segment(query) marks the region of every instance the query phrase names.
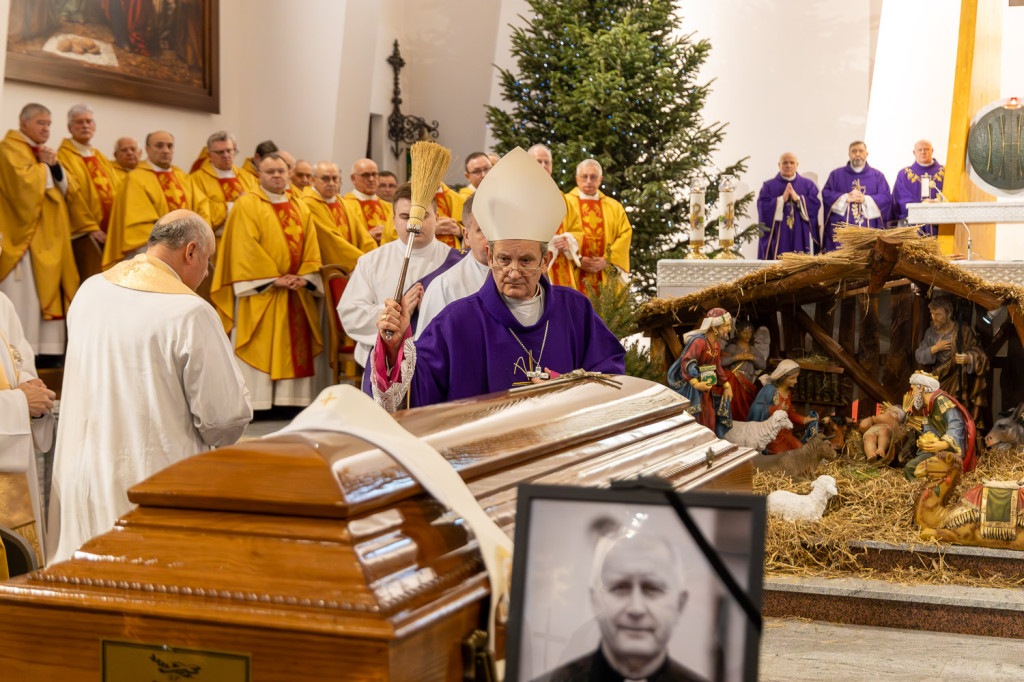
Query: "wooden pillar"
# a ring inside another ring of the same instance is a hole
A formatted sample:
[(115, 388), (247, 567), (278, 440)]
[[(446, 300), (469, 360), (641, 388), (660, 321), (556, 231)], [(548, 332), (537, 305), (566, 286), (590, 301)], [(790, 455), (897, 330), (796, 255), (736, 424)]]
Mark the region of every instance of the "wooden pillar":
[[(866, 372), (874, 381), (878, 379), (880, 349), (879, 338), (878, 294), (868, 294), (861, 297), (862, 312), (861, 321), (861, 328), (858, 343), (857, 359)], [(862, 393), (859, 398), (859, 406), (858, 417), (874, 414), (877, 402), (869, 396)]]
[[(1001, 75), (1002, 17), (1005, 0), (962, 0), (948, 148), (945, 169), (943, 191), (950, 202), (983, 201), (995, 201), (994, 197), (983, 191), (972, 182), (965, 171), (967, 139), (971, 119), (982, 107), (1000, 98)], [(943, 253), (967, 253), (967, 233), (961, 225), (939, 225), (939, 240)], [(970, 227), (973, 234), (973, 249), (981, 258), (995, 259), (995, 224), (975, 224)]]
[(913, 354), (916, 348), (914, 340), (914, 294), (909, 286), (892, 288), (890, 301), (891, 319), (890, 343), (888, 356), (881, 378), (882, 383), (890, 394), (902, 394), (909, 385), (909, 379), (914, 367)]

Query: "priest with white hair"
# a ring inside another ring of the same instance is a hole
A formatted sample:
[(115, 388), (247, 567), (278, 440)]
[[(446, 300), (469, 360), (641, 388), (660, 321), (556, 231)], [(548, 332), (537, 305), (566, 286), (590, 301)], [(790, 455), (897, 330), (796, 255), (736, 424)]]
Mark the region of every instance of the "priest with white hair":
[(490, 272), (479, 292), (448, 305), (431, 322), (416, 342), (411, 339), (409, 311), (388, 298), (377, 319), (378, 339), (371, 358), (373, 396), (390, 411), (405, 405), (421, 406), (505, 390), (514, 386), (541, 382), (578, 369), (620, 375), (624, 370), (624, 348), (596, 313), (586, 297), (572, 289), (551, 286), (543, 276), (553, 255), (546, 248), (566, 214), (565, 201), (551, 177), (523, 150), (517, 147), (502, 158), (484, 178), (474, 196), (473, 213), (488, 243), (487, 259)]
[(976, 465), (975, 439), (976, 431), (974, 422), (967, 410), (954, 398), (940, 389), (940, 384), (937, 376), (918, 369), (910, 378), (911, 393), (913, 398), (912, 414), (923, 418), (923, 432), (917, 443), (917, 455), (906, 464), (904, 472), (906, 480), (914, 480), (917, 465), (940, 452), (949, 450), (962, 459), (962, 468), (965, 473), (974, 469)]

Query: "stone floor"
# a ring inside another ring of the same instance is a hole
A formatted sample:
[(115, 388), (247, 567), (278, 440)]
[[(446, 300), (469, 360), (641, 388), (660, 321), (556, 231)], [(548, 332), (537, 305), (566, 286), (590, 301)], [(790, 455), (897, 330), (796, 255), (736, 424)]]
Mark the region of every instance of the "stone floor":
[(766, 619), (761, 645), (760, 680), (840, 682), (850, 680), (999, 680), (1020, 679), (1024, 674), (1024, 641), (1011, 639), (875, 627), (846, 625), (791, 619)]

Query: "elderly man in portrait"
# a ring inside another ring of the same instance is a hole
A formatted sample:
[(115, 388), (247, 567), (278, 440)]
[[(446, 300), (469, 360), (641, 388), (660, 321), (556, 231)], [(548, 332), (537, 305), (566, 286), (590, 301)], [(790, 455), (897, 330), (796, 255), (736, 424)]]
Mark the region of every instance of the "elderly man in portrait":
[(354, 187), (352, 191), (344, 195), (343, 199), (346, 203), (354, 222), (359, 224), (379, 243), (383, 243), (382, 238), (387, 227), (394, 231), (393, 222), (394, 210), (391, 204), (377, 195), (379, 177), (378, 166), (372, 159), (364, 158), (354, 162), (351, 170), (350, 177)]
[(93, 110), (86, 104), (77, 104), (68, 111), (68, 129), (71, 136), (63, 140), (57, 154), (59, 161), (77, 187), (77, 191), (69, 199), (68, 204), (73, 250), (80, 277), (83, 280), (99, 272), (106, 232), (115, 197), (116, 180), (113, 168), (105, 156), (90, 144), (96, 130)]
[[(914, 163), (900, 170), (893, 187), (893, 218), (898, 221), (906, 221), (908, 217), (907, 203), (927, 203), (936, 201), (942, 191), (945, 167), (933, 158), (933, 148), (930, 141), (922, 139), (916, 142), (913, 151)], [(938, 226), (927, 224), (920, 227), (921, 235), (937, 236)]]
[(137, 167), (142, 158), (142, 151), (138, 143), (133, 137), (119, 137), (115, 144), (111, 166), (114, 173), (115, 191), (121, 187), (128, 173)]
[(767, 231), (760, 236), (758, 247), (758, 258), (773, 260), (788, 252), (811, 253), (811, 245), (814, 244), (814, 252), (820, 252), (818, 215), (821, 204), (817, 185), (811, 180), (797, 173), (799, 162), (795, 154), (788, 152), (781, 154), (778, 164), (779, 174), (763, 183), (757, 201), (758, 221), (768, 227)]
[(149, 235), (146, 252), (89, 279), (81, 288), (68, 315), (69, 338), (54, 466), (51, 531), (59, 530), (59, 543), (51, 561), (67, 560), (89, 538), (111, 529), (116, 519), (132, 509), (126, 494), (129, 487), (185, 457), (236, 442), (253, 416), (249, 395), (215, 310), (194, 292), (207, 275), (216, 244), (212, 230), (200, 216), (188, 210), (176, 210), (160, 218)]
[(590, 583), (590, 603), (601, 634), (600, 643), (594, 651), (537, 678), (536, 682), (565, 682), (639, 680), (654, 682), (687, 681), (703, 679), (669, 656), (668, 645), (688, 599), (683, 567), (676, 551), (664, 537), (640, 530), (600, 539), (595, 550)]
[(515, 385), (540, 382), (577, 369), (617, 374), (624, 370), (624, 349), (594, 310), (588, 299), (575, 290), (550, 285), (543, 276), (553, 256), (546, 249), (565, 215), (565, 200), (549, 175), (518, 147), (499, 160), (474, 195), (473, 214), (489, 244), (487, 251), (490, 273), (478, 292), (448, 305), (434, 319), (414, 343), (410, 326), (411, 306), (387, 298), (377, 318), (378, 338), (370, 361), (374, 398), (391, 411), (408, 402), (412, 406), (428, 405), (508, 389)]

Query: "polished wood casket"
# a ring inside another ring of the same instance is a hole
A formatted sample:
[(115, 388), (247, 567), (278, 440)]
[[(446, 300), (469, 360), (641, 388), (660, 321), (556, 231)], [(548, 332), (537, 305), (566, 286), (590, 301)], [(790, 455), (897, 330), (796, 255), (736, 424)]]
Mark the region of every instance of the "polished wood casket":
[[(139, 506), (118, 521), (112, 530), (87, 542), (72, 560), (0, 584), (0, 678), (7, 680), (190, 680), (203, 682), (325, 680), (462, 680), (464, 637), (482, 626), (488, 589), (481, 558), (462, 521), (426, 494), (391, 458), (364, 442), (338, 433), (318, 431), (274, 436), (200, 454), (173, 465), (134, 487), (128, 497)], [(685, 412), (687, 401), (666, 387), (636, 378), (619, 377), (620, 386), (589, 379), (547, 390), (495, 394), (394, 414), (401, 426), (429, 442), (457, 469), (488, 514), (512, 536), (518, 483), (596, 486), (640, 474), (664, 476), (679, 490), (694, 488), (750, 492), (752, 451), (717, 439)]]

